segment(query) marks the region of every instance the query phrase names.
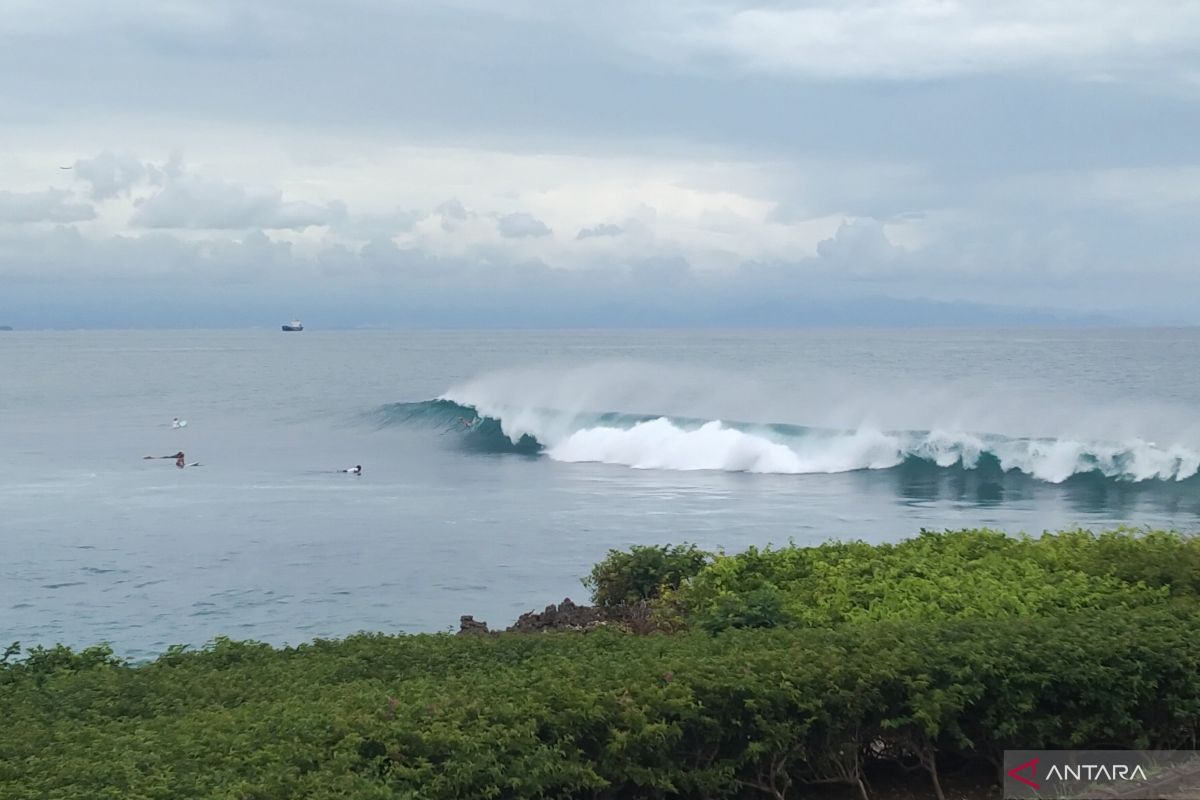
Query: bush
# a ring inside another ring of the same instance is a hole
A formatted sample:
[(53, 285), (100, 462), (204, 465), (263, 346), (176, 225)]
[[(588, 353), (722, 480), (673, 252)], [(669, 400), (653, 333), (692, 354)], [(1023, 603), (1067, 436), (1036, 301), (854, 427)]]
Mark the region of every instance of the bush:
[(1173, 597), (1200, 597), (1200, 538), (1184, 536), (1173, 532), (1122, 528), (1097, 534), (1087, 530), (1074, 530), (1046, 534), (1038, 540), (1027, 540), (1033, 557), (1051, 568), (1072, 568), (1091, 575), (1108, 576), (1130, 584), (1142, 583), (1151, 587), (1165, 587)]
[(714, 602), (695, 615), (694, 622), (702, 629), (711, 633), (716, 633), (731, 628), (769, 628), (791, 624), (795, 621), (785, 608), (786, 598), (780, 590), (772, 586), (766, 585), (751, 590), (743, 594), (721, 593)]
[(0, 797), (10, 800), (87, 798), (149, 800), (201, 797), (219, 800), (351, 800), (483, 798), (679, 798), (688, 800), (796, 796), (805, 785), (837, 780), (866, 795), (869, 778), (890, 759), (927, 773), (930, 787), (937, 786), (939, 765), (993, 764), (1011, 748), (1187, 748), (1200, 736), (1200, 618), (1191, 540), (1173, 534), (1068, 532), (1032, 539), (978, 531), (929, 533), (896, 545), (839, 544), (760, 550), (714, 559), (690, 546), (611, 553), (588, 580), (613, 603), (663, 596), (689, 610), (694, 629), (671, 635), (630, 636), (613, 631), (484, 637), (362, 635), (286, 648), (220, 639), (197, 652), (174, 647), (152, 664), (128, 665), (105, 648), (6, 650), (0, 664)]
[(23, 671), (0, 687), (0, 797), (15, 800), (54, 797), (165, 800), (181, 797), (333, 800), (495, 798), (735, 798), (786, 795), (788, 787), (837, 779), (858, 786), (886, 757), (934, 773), (939, 763), (987, 762), (1009, 748), (1124, 746), (1164, 749), (1186, 746), (1200, 729), (1200, 615), (1168, 607), (1013, 618), (867, 622), (835, 629), (730, 630), (714, 637), (700, 632), (636, 637), (612, 632), (475, 637), (366, 635), (278, 650), (249, 645), (254, 658), (229, 658), (229, 642), (138, 667), (93, 661), (47, 675)]
[(685, 618), (712, 629), (782, 624), (822, 628), (867, 621), (961, 618), (1017, 618), (1065, 611), (1164, 605), (1174, 598), (1196, 599), (1200, 585), (1200, 541), (1172, 533), (1122, 531), (1097, 535), (1085, 530), (1016, 539), (988, 529), (939, 532), (922, 531), (917, 537), (894, 544), (869, 545), (862, 542), (832, 542), (815, 547), (753, 548), (732, 556), (719, 556), (670, 596)]
[(595, 566), (583, 583), (592, 593), (593, 602), (601, 607), (610, 608), (659, 598), (665, 590), (675, 590), (686, 580), (698, 574), (711, 559), (711, 555), (690, 544), (669, 546), (633, 546), (628, 553), (611, 549), (606, 558)]

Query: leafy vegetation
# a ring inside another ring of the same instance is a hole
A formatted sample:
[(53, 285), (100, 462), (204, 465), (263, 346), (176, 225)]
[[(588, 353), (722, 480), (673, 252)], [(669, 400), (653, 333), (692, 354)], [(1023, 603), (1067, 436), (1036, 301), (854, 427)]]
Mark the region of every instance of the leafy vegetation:
[[(615, 631), (470, 637), (361, 635), (285, 648), (221, 639), (196, 652), (177, 646), (149, 664), (129, 665), (104, 648), (8, 650), (0, 666), (0, 797), (13, 800), (60, 798), (273, 800), (287, 798), (778, 798), (800, 796), (808, 785), (837, 781), (859, 796), (869, 796), (874, 769), (891, 760), (924, 770), (932, 794), (946, 766), (998, 762), (1005, 748), (1128, 746), (1165, 749), (1194, 746), (1200, 729), (1200, 621), (1194, 541), (1170, 534), (1072, 532), (1036, 539), (1009, 539), (987, 532), (931, 533), (892, 547), (849, 544), (720, 555), (646, 583), (644, 563), (608, 557), (604, 587), (630, 586), (611, 596), (654, 600), (694, 625), (678, 633), (632, 636)], [(619, 577), (626, 564), (638, 579)]]
[(875, 620), (1024, 617), (1064, 611), (1148, 606), (1200, 595), (1200, 540), (1166, 532), (1142, 532), (1124, 529), (1100, 534), (1079, 530), (1016, 539), (994, 531), (921, 532), (917, 537), (894, 544), (869, 545), (862, 542), (832, 542), (817, 547), (753, 548), (732, 556), (720, 555), (674, 592), (667, 592), (671, 607), (704, 628), (795, 626), (824, 627)]
[(697, 575), (711, 559), (711, 555), (690, 544), (669, 546), (634, 546), (627, 552), (610, 550), (606, 558), (594, 567), (584, 583), (592, 592), (593, 600), (598, 606), (610, 608), (659, 598), (663, 592), (678, 588), (682, 582)]

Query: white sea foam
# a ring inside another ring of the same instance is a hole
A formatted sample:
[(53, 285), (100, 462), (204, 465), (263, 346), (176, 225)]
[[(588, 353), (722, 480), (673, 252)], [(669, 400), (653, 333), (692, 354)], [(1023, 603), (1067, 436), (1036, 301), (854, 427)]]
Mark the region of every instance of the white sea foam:
[[(1117, 413), (1094, 407), (1079, 410), (1089, 432), (1110, 435), (1086, 435), (1081, 427), (1065, 427), (1058, 436), (969, 427), (972, 414), (948, 414), (940, 408), (932, 413), (953, 420), (951, 427), (931, 425), (929, 431), (889, 430), (876, 422), (889, 416), (885, 407), (878, 413), (861, 412), (856, 423), (839, 417), (840, 425), (827, 425), (835, 415), (813, 412), (815, 420), (788, 418), (790, 425), (766, 424), (760, 415), (765, 403), (755, 395), (745, 394), (746, 413), (722, 419), (696, 418), (685, 413), (646, 419), (635, 416), (659, 407), (695, 409), (706, 382), (723, 407), (737, 402), (739, 387), (723, 384), (719, 375), (700, 375), (667, 368), (655, 371), (643, 365), (567, 368), (551, 374), (543, 370), (505, 371), (484, 376), (444, 394), (443, 398), (475, 409), (479, 415), (498, 420), (502, 432), (514, 443), (527, 436), (538, 440), (549, 458), (564, 462), (594, 462), (624, 465), (637, 469), (718, 470), (757, 473), (803, 474), (891, 468), (915, 457), (943, 467), (978, 468), (986, 459), (1046, 482), (1061, 483), (1075, 474), (1097, 472), (1120, 481), (1185, 480), (1200, 473), (1200, 444), (1185, 436), (1185, 443), (1158, 444), (1136, 433), (1136, 421), (1124, 413), (1119, 424), (1098, 424)], [(597, 412), (630, 412), (620, 421), (597, 421)], [(842, 394), (839, 402), (863, 399)]]
[(566, 462), (603, 462), (633, 467), (678, 470), (714, 470), (789, 474), (830, 473), (895, 467), (911, 456), (928, 460), (942, 467), (976, 468), (983, 453), (993, 454), (1004, 470), (1015, 469), (1044, 481), (1057, 484), (1078, 473), (1097, 471), (1109, 477), (1128, 480), (1183, 480), (1197, 474), (1200, 455), (1180, 448), (1162, 449), (1145, 442), (1114, 444), (1055, 441), (1007, 440), (993, 436), (989, 445), (975, 435), (938, 432), (925, 435), (861, 430), (838, 434), (816, 433), (780, 441), (712, 421), (690, 430), (662, 418), (624, 428), (604, 426), (583, 428), (547, 448), (549, 458)]

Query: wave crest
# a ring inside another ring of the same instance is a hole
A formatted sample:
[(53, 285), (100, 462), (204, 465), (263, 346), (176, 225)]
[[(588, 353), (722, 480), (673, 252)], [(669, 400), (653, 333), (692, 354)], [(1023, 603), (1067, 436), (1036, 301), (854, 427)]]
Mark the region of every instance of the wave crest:
[(768, 425), (615, 412), (571, 412), (540, 408), (489, 406), (447, 396), (425, 402), (388, 404), (377, 411), (379, 424), (434, 427), (458, 436), (465, 446), (478, 451), (541, 454), (560, 462), (601, 462), (639, 469), (712, 470), (774, 474), (812, 474), (889, 469), (918, 461), (938, 467), (1005, 472), (1016, 471), (1045, 482), (1060, 483), (1076, 475), (1095, 474), (1121, 481), (1185, 481), (1200, 473), (1200, 452), (1176, 444), (1166, 447), (1138, 439), (1124, 442), (1077, 441), (1069, 439), (1018, 438), (958, 431), (885, 431), (864, 427), (847, 431), (778, 424)]

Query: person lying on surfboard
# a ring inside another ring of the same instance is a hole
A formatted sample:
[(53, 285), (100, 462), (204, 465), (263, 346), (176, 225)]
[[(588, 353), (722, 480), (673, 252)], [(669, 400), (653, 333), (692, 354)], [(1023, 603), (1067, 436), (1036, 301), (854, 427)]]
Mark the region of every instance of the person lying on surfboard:
[(185, 455), (183, 451), (178, 451), (176, 454), (163, 456), (145, 456), (144, 459), (175, 459), (176, 466), (183, 469), (186, 465)]
[(361, 465), (357, 465), (354, 467), (340, 470), (340, 472), (348, 473), (357, 475), (361, 475), (362, 469)]

